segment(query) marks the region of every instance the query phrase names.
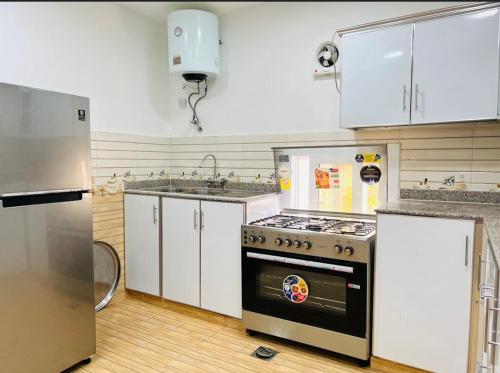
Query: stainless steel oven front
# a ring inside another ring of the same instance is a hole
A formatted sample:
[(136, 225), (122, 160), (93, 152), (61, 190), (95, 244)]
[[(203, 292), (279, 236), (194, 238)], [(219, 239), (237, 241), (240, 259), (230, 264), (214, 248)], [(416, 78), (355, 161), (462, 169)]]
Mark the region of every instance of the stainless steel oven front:
[[(368, 362), (370, 355), (371, 275), (371, 242), (360, 242), (355, 248), (359, 253), (364, 249), (369, 251), (365, 261), (350, 260), (313, 255), (315, 250), (308, 250), (308, 254), (292, 248), (285, 250), (274, 250), (271, 239), (269, 245), (248, 244), (242, 246), (242, 290), (243, 322), (246, 329), (278, 336), (351, 356), (363, 362)], [(311, 240), (313, 247), (318, 239)], [(323, 236), (322, 241), (332, 239)]]

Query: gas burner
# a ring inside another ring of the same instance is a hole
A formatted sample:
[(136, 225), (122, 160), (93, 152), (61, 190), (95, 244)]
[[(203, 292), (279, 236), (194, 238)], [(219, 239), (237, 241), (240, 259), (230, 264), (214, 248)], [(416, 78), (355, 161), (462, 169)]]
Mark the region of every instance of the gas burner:
[(318, 224), (310, 224), (306, 225), (306, 227), (307, 230), (319, 232), (324, 230), (324, 225)]
[(288, 215), (278, 215), (258, 220), (249, 224), (255, 226), (291, 229), (305, 231), (320, 232), (336, 234), (362, 236), (366, 236), (375, 231), (375, 224), (371, 222), (353, 221), (349, 221), (333, 218), (315, 217)]
[(327, 233), (344, 234), (349, 234), (359, 236), (364, 236), (368, 235), (374, 231), (375, 231), (375, 224), (370, 222), (371, 223), (365, 222), (343, 221), (339, 221), (333, 226), (325, 230)]

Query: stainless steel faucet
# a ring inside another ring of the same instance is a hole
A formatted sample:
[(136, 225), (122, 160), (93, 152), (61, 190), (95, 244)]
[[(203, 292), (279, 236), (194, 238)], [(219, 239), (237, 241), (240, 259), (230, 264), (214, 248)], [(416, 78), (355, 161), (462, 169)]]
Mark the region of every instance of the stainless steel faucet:
[(202, 160), (199, 165), (198, 168), (204, 167), (203, 166), (207, 158), (212, 157), (214, 162), (213, 173), (213, 182), (216, 182), (218, 178), (217, 173), (217, 163), (215, 155), (211, 154), (207, 154)]

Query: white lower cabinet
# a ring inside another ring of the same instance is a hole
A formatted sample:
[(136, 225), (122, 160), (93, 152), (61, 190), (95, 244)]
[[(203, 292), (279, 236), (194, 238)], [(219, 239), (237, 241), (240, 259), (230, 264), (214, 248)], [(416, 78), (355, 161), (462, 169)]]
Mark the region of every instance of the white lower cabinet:
[(201, 201), (201, 308), (238, 318), (242, 318), (241, 291), (241, 226), (244, 221), (244, 205), (239, 203), (229, 203), (206, 201)]
[(469, 341), (474, 232), (475, 221), (438, 218), (377, 214), (377, 238), (375, 264), (373, 324), (373, 355), (388, 360), (414, 367), (440, 373), (459, 373), (468, 371)]
[(159, 197), (153, 196), (126, 194), (124, 198), (125, 222), (125, 240), (126, 288), (153, 295), (160, 296), (160, 240)]
[(163, 198), (162, 208), (163, 286), (163, 298), (202, 308), (241, 319), (241, 241), (240, 237), (241, 227), (244, 221), (244, 213), (245, 205), (241, 203), (230, 203), (171, 198)]
[(193, 306), (200, 307), (200, 232), (199, 211), (200, 201), (196, 200), (169, 198), (162, 198), (162, 236), (163, 258), (163, 281), (162, 286), (164, 298)]

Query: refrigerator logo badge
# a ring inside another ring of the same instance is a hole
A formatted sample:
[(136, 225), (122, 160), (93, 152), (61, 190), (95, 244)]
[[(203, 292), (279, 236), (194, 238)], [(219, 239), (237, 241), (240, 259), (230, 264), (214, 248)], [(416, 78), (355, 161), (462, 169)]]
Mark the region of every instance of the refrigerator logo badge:
[(361, 286), (357, 284), (349, 283), (347, 284), (348, 288), (355, 289), (359, 289), (357, 290), (361, 289)]
[(87, 120), (86, 119), (86, 114), (85, 110), (81, 109), (78, 109), (78, 120), (83, 121)]

